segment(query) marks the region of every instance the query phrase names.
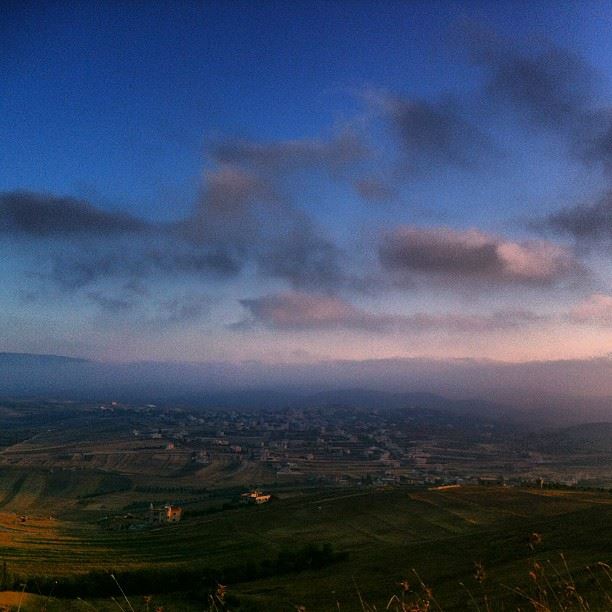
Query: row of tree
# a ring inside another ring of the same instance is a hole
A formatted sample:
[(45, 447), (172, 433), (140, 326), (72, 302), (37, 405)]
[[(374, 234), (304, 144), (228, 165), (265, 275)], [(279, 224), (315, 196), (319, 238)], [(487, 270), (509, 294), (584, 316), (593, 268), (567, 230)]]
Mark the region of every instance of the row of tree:
[(249, 562), (220, 569), (171, 567), (172, 568), (149, 568), (125, 571), (95, 571), (63, 577), (45, 576), (20, 577), (12, 574), (4, 562), (0, 590), (21, 590), (25, 583), (25, 589), (29, 592), (68, 598), (83, 597), (88, 598), (107, 597), (120, 595), (122, 590), (129, 595), (139, 595), (184, 592), (199, 600), (205, 599), (216, 589), (218, 584), (232, 584), (308, 570), (317, 570), (346, 559), (349, 555), (345, 552), (335, 552), (331, 544), (310, 544), (294, 550), (281, 550), (275, 558)]

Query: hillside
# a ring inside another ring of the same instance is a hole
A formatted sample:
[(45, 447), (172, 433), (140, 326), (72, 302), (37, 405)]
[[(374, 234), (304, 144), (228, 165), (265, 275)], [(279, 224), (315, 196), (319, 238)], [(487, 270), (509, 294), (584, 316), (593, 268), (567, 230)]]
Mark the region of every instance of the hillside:
[[(599, 561), (612, 562), (611, 538), (612, 499), (609, 494), (484, 487), (462, 487), (443, 490), (334, 490), (290, 495), (261, 507), (243, 507), (212, 514), (186, 517), (179, 525), (137, 532), (107, 531), (94, 523), (32, 516), (22, 523), (15, 514), (0, 512), (2, 556), (12, 571), (25, 576), (46, 575), (64, 576), (99, 569), (132, 570), (147, 568), (190, 571), (196, 568), (217, 571), (275, 559), (283, 551), (291, 551), (308, 544), (328, 543), (349, 557), (326, 568), (228, 584), (229, 592), (260, 610), (289, 610), (294, 602), (302, 603), (308, 611), (330, 610), (338, 600), (346, 610), (357, 609), (357, 587), (366, 600), (382, 607), (404, 578), (414, 581), (414, 567), (445, 610), (466, 610), (468, 597), (460, 582), (499, 601), (516, 601), (501, 584), (529, 586), (528, 573), (534, 558), (555, 564), (564, 573), (559, 554), (564, 553), (577, 580), (588, 577), (583, 568)], [(480, 586), (473, 579), (475, 561), (486, 567), (487, 581)], [(529, 543), (529, 536), (536, 531), (543, 539), (534, 552)], [(188, 602), (165, 610), (190, 609)]]
[(571, 451), (574, 453), (588, 451), (612, 454), (612, 422), (603, 422), (601, 423), (588, 423), (560, 429), (552, 432), (548, 432), (542, 436), (542, 447), (552, 452), (557, 452), (561, 453)]

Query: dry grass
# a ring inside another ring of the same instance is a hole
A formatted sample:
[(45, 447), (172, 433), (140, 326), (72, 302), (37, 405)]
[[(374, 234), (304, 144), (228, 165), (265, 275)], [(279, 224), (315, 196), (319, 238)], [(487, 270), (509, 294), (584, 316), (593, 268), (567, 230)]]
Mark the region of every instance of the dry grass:
[[(499, 585), (519, 603), (510, 603), (504, 598), (493, 597), (482, 588), (470, 588), (463, 583), (458, 583), (466, 595), (465, 609), (477, 612), (495, 612), (512, 610), (518, 612), (602, 612), (612, 610), (612, 569), (608, 564), (600, 562), (586, 568), (586, 571), (597, 585), (596, 589), (587, 595), (582, 594), (574, 579), (563, 554), (560, 554), (557, 563), (533, 560), (527, 575), (528, 587), (519, 586)], [(412, 570), (412, 580), (406, 579), (398, 584), (399, 592), (391, 596), (385, 609), (391, 612), (445, 612), (436, 599), (432, 588), (425, 584), (417, 572)], [(477, 587), (482, 587), (488, 580), (486, 569), (478, 561), (474, 566), (474, 582)], [(379, 612), (378, 607), (369, 604), (359, 595), (362, 612)], [(300, 606), (298, 612), (307, 612), (306, 607)], [(539, 534), (532, 534), (532, 541), (538, 539)], [(341, 609), (339, 602), (337, 608)]]

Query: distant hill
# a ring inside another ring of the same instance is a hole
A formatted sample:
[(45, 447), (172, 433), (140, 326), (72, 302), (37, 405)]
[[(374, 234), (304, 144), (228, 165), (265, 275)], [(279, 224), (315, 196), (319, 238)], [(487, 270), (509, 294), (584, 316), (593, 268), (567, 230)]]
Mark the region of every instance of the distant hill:
[(91, 385), (91, 381), (95, 380), (95, 371), (99, 369), (101, 364), (84, 359), (57, 355), (5, 352), (0, 352), (0, 396), (31, 396), (60, 394), (63, 398), (69, 398), (74, 391)]
[[(213, 390), (206, 386), (206, 379), (198, 379), (198, 366), (191, 364), (169, 364), (150, 362), (115, 364), (55, 355), (2, 352), (0, 356), (0, 393), (27, 395), (46, 393), (61, 393), (83, 398), (89, 394), (98, 395), (109, 392), (130, 400), (161, 399), (196, 403), (203, 407), (240, 407), (246, 409), (297, 407), (328, 407), (376, 410), (425, 409), (498, 418), (508, 412), (508, 408), (481, 400), (452, 400), (433, 393), (422, 392), (396, 393), (360, 388), (329, 390), (313, 393), (304, 390), (287, 388), (279, 389), (270, 388)], [(206, 364), (199, 367), (206, 370)]]
[(368, 389), (355, 388), (326, 391), (304, 397), (301, 401), (310, 405), (345, 407), (349, 407), (373, 410), (425, 409), (449, 412), (461, 415), (469, 415), (493, 418), (502, 418), (512, 413), (511, 407), (479, 399), (454, 400), (434, 393), (420, 392), (393, 393)]
[(28, 366), (51, 366), (63, 364), (86, 363), (89, 361), (85, 359), (48, 354), (17, 353), (11, 352), (0, 352), (0, 367), (8, 367), (17, 366), (21, 367)]
[[(306, 364), (281, 364), (258, 361), (189, 363), (144, 361), (140, 362), (112, 363), (55, 355), (2, 352), (0, 356), (0, 397), (39, 397), (93, 401), (115, 399), (123, 401), (186, 404), (205, 408), (216, 407), (250, 409), (310, 406), (358, 408), (371, 410), (424, 409), (447, 412), (468, 417), (487, 418), (531, 424), (535, 427), (558, 428), (574, 424), (612, 420), (612, 396), (564, 395), (562, 387), (555, 388), (556, 395), (547, 394), (540, 387), (545, 382), (550, 385), (551, 377), (542, 364), (522, 364), (521, 384), (507, 382), (520, 374), (515, 364), (469, 361), (401, 360), (372, 360), (368, 362), (351, 362), (335, 361)], [(589, 372), (594, 368), (598, 376), (612, 367), (612, 359), (562, 366), (575, 374), (569, 380), (589, 381)], [(548, 365), (551, 372), (560, 365)], [(578, 394), (578, 388), (572, 388), (572, 394)]]
[(604, 422), (600, 423), (590, 423), (577, 425), (556, 430), (542, 435), (543, 448), (549, 452), (589, 452), (612, 453), (612, 422)]

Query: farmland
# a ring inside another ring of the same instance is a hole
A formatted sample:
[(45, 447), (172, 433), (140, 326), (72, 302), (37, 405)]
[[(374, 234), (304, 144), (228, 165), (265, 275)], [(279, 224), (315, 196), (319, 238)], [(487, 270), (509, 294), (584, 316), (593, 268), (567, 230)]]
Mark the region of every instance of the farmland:
[[(612, 497), (608, 494), (527, 490), (481, 487), (467, 487), (438, 491), (397, 489), (358, 491), (336, 490), (314, 493), (289, 495), (262, 507), (241, 507), (205, 516), (187, 517), (180, 524), (141, 532), (107, 532), (94, 523), (29, 516), (23, 524), (14, 513), (0, 513), (1, 552), (10, 569), (21, 575), (52, 575), (59, 578), (81, 572), (108, 569), (116, 571), (149, 568), (225, 568), (276, 557), (280, 552), (310, 543), (330, 542), (336, 550), (348, 553), (348, 558), (326, 569), (238, 583), (229, 589), (243, 601), (257, 602), (261, 609), (286, 610), (291, 602), (301, 602), (310, 610), (330, 610), (335, 598), (351, 610), (355, 604), (356, 584), (365, 598), (380, 604), (415, 567), (424, 580), (433, 587), (445, 609), (462, 609), (466, 597), (457, 584), (470, 582), (475, 562), (482, 562), (496, 580), (486, 587), (499, 596), (499, 581), (512, 584), (524, 583), (532, 556), (560, 563), (558, 555), (562, 552), (577, 571), (597, 561), (611, 562), (612, 551), (609, 544)], [(528, 545), (528, 535), (534, 532), (542, 533), (542, 544), (535, 554)]]
[[(608, 577), (587, 567), (612, 562), (612, 496), (606, 487), (578, 487), (544, 480), (544, 476), (563, 472), (578, 457), (563, 449), (564, 431), (543, 438), (488, 421), (480, 422), (435, 412), (403, 416), (352, 412), (300, 414), (203, 413), (147, 407), (114, 407), (29, 404), (3, 407), (4, 440), (0, 455), (0, 551), (5, 589), (26, 585), (22, 610), (112, 609), (111, 596), (120, 594), (109, 573), (115, 573), (136, 605), (148, 593), (167, 611), (202, 610), (210, 584), (225, 583), (233, 609), (284, 611), (303, 604), (307, 610), (360, 609), (359, 597), (382, 610), (405, 579), (416, 589), (421, 581), (431, 588), (443, 610), (465, 610), (484, 597), (515, 610), (525, 601), (513, 588), (530, 589), (529, 573), (536, 561), (552, 575), (571, 576), (590, 599), (592, 609), (606, 609), (606, 590), (599, 584)], [(582, 446), (579, 469), (609, 480), (609, 442), (600, 426), (597, 447)], [(153, 525), (146, 518), (150, 505), (176, 504), (183, 508), (183, 520), (173, 525)], [(253, 487), (262, 487), (273, 499), (262, 506), (238, 504), (241, 493)], [(503, 455), (522, 461), (522, 472), (505, 472)], [(7, 592), (8, 602), (21, 596)], [(53, 410), (58, 421), (48, 419)]]

